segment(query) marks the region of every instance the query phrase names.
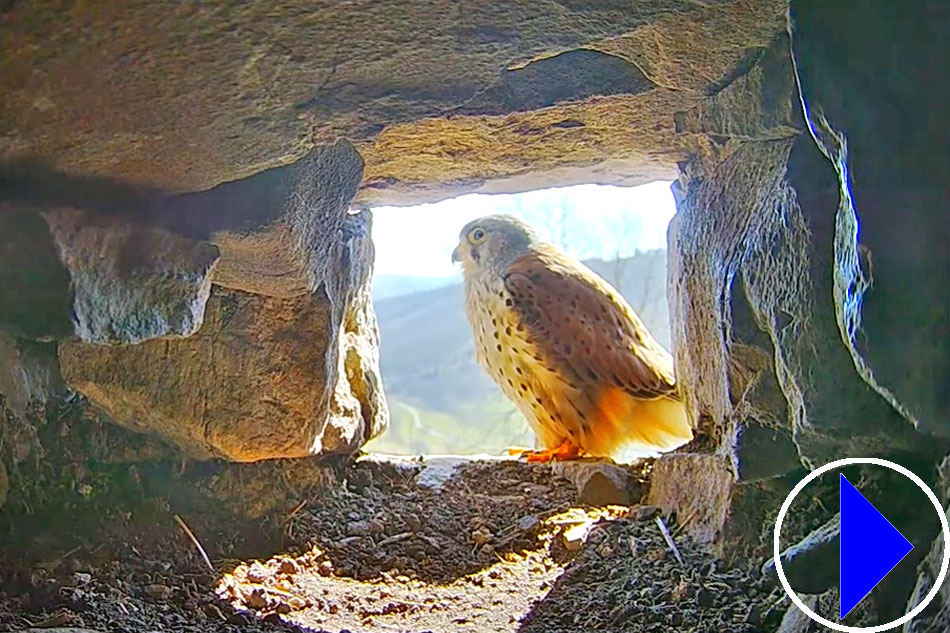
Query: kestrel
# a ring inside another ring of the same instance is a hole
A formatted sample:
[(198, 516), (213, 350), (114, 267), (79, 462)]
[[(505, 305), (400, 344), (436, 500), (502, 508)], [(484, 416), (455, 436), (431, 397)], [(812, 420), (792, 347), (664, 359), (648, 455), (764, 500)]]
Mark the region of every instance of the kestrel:
[(622, 295), (586, 266), (543, 240), (531, 226), (512, 216), (495, 215), (473, 220), (462, 229), (452, 260), (463, 264), (466, 312), (474, 333), (477, 358), (486, 371), (522, 412), (539, 439), (543, 450), (525, 452), (529, 461), (568, 459), (584, 455), (610, 457), (619, 461), (673, 449), (693, 439), (684, 405), (678, 396), (671, 355), (655, 341)]

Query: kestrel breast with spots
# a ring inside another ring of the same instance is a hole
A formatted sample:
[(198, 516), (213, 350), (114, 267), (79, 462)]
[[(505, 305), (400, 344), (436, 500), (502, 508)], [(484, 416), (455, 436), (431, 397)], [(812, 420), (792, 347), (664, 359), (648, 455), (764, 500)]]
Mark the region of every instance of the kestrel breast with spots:
[(678, 397), (671, 356), (655, 341), (629, 305), (617, 291), (581, 263), (541, 240), (534, 228), (511, 216), (491, 216), (472, 221), (464, 227), (452, 259), (463, 263), (466, 311), (473, 330), (478, 361), (522, 412), (537, 435), (543, 448), (526, 455), (530, 461), (570, 458), (586, 454), (628, 461), (635, 457), (671, 450), (693, 439), (684, 405)]

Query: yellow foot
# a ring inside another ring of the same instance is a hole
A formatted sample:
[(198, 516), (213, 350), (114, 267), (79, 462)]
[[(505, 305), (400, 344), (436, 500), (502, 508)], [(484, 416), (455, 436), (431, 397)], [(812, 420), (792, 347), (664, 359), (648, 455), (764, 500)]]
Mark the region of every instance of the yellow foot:
[(512, 448), (508, 450), (509, 455), (516, 455), (520, 457), (524, 457), (528, 462), (537, 463), (545, 463), (557, 460), (568, 460), (580, 457), (582, 453), (580, 449), (566, 440), (556, 448), (539, 450), (525, 449), (518, 449)]

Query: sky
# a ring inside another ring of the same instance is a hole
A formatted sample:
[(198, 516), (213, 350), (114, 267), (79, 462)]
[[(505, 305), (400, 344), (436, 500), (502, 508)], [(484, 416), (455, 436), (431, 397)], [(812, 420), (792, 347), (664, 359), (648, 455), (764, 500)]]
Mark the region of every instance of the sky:
[(630, 188), (600, 185), (581, 185), (515, 194), (471, 194), (435, 203), (410, 207), (378, 207), (374, 209), (373, 235), (376, 251), (375, 274), (435, 277), (459, 276), (458, 267), (451, 262), (451, 253), (457, 244), (461, 228), (472, 219), (491, 214), (506, 213), (522, 217), (540, 229), (551, 241), (579, 259), (626, 257), (637, 251), (666, 247), (666, 228), (676, 209), (669, 182), (654, 182), (640, 187)]

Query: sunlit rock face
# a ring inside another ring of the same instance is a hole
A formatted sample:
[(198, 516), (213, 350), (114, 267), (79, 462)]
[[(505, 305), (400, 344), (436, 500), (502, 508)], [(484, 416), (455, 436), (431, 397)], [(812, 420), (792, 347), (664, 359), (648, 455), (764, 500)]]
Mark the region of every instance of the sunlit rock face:
[(375, 322), (369, 300), (366, 260), (368, 215), (348, 217), (346, 228), (354, 234), (334, 255), (341, 259), (352, 257), (360, 271), (334, 270), (334, 274), (350, 282), (320, 287), (318, 291), (285, 300), (216, 287), (208, 303), (202, 327), (191, 337), (150, 341), (134, 346), (105, 346), (74, 342), (61, 342), (59, 356), (65, 381), (106, 411), (112, 419), (135, 430), (155, 433), (175, 443), (187, 454), (198, 458), (223, 457), (237, 462), (338, 452), (352, 452), (385, 427), (386, 411), (377, 374)]

